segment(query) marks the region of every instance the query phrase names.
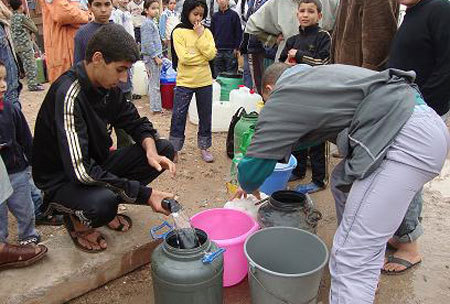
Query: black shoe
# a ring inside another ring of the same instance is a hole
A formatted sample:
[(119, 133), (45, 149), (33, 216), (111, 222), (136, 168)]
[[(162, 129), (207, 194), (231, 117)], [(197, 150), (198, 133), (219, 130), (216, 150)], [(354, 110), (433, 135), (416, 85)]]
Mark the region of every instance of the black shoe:
[(46, 216), (37, 217), (36, 219), (35, 222), (36, 225), (55, 226), (59, 226), (64, 224), (62, 215), (48, 215)]

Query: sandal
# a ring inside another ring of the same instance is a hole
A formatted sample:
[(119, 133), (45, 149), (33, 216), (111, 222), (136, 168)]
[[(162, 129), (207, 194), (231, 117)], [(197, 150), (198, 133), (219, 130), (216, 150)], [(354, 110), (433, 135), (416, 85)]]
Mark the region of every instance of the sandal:
[[(91, 249), (86, 247), (79, 242), (79, 238), (81, 238), (86, 239), (88, 235), (89, 235), (96, 231), (95, 229), (90, 229), (82, 231), (76, 231), (74, 227), (73, 221), (70, 216), (66, 215), (68, 216), (64, 216), (64, 225), (76, 247), (81, 250), (90, 253), (97, 253), (105, 250), (107, 248), (103, 248), (97, 249), (91, 248)], [(107, 240), (99, 232), (99, 235), (95, 241), (95, 242), (99, 245), (102, 240), (105, 241)]]
[(35, 251), (36, 246), (29, 245), (23, 246), (14, 245), (5, 243), (3, 248), (0, 252), (0, 269), (25, 267), (30, 265), (38, 261), (44, 257), (48, 250), (47, 246), (41, 245), (37, 245), (41, 250), (37, 254)]
[[(124, 232), (128, 232), (132, 227), (132, 222), (131, 218), (124, 214), (117, 214), (116, 218), (117, 217), (120, 223), (118, 227), (114, 228), (108, 225), (106, 226), (110, 229), (115, 231)], [(122, 229), (126, 226), (122, 223), (122, 221), (126, 221), (128, 225), (128, 229), (125, 231)]]
[(389, 271), (382, 269), (381, 270), (382, 273), (388, 275), (395, 275), (403, 273), (411, 269), (421, 263), (421, 260), (415, 263), (412, 263), (404, 259), (396, 257), (393, 255), (389, 255), (386, 263), (393, 263), (405, 266), (406, 268), (402, 270), (396, 271)]

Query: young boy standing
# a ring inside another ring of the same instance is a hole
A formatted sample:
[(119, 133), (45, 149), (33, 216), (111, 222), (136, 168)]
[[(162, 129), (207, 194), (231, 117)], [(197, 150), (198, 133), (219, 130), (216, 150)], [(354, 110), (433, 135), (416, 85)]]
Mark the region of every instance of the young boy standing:
[(38, 30), (31, 18), (24, 14), (24, 9), (21, 0), (10, 0), (10, 4), (13, 11), (11, 19), (11, 34), (15, 50), (23, 63), (23, 65), (27, 79), (28, 87), (30, 91), (41, 91), (45, 89), (39, 84), (37, 78), (37, 67), (34, 54), (32, 41), (31, 38), (30, 33), (38, 34)]
[(171, 59), (171, 54), (169, 54), (171, 47), (170, 45), (171, 41), (171, 34), (176, 25), (180, 22), (180, 14), (175, 11), (176, 0), (169, 0), (166, 8), (161, 15), (159, 24), (160, 26), (160, 31), (161, 39), (164, 43), (164, 47), (167, 51), (163, 52)]
[(122, 25), (129, 34), (133, 37), (135, 37), (134, 28), (132, 20), (132, 16), (128, 9), (129, 0), (118, 0), (118, 8), (112, 12), (111, 18), (114, 23)]
[(146, 17), (142, 15), (144, 3), (144, 0), (134, 0), (129, 2), (127, 7), (130, 12), (132, 16), (132, 20), (134, 28), (136, 42), (139, 44), (141, 43), (141, 39), (140, 28), (142, 24)]
[[(88, 42), (95, 32), (102, 26), (109, 23), (109, 20), (112, 12), (113, 6), (111, 0), (88, 0), (88, 5), (89, 11), (94, 15), (94, 21), (82, 26), (77, 32), (74, 39), (75, 40), (74, 63), (75, 64), (85, 59), (85, 54)], [(16, 1), (21, 1), (19, 0), (13, 0)]]
[(18, 224), (18, 236), (20, 245), (38, 244), (40, 241), (40, 236), (35, 227), (34, 207), (31, 195), (30, 171), (29, 169), (31, 157), (32, 137), (30, 130), (24, 116), (19, 108), (8, 102), (2, 100), (7, 89), (6, 78), (7, 72), (4, 64), (0, 62), (0, 154), (5, 164), (13, 192), (6, 202), (0, 205), (0, 243), (5, 243), (8, 236), (8, 209), (16, 217)]
[[(329, 60), (331, 41), (331, 37), (327, 31), (321, 29), (318, 23), (322, 17), (322, 6), (320, 0), (301, 0), (298, 7), (297, 16), (300, 25), (298, 34), (289, 38), (286, 42), (286, 46), (281, 52), (279, 60), (290, 65), (303, 64), (307, 64), (312, 66), (328, 64)], [(293, 153), (297, 160), (298, 164), (291, 175), (290, 182), (304, 178), (306, 171), (308, 154), (310, 158), (312, 171), (312, 181), (311, 183), (298, 186), (296, 190), (302, 193), (312, 193), (323, 189), (325, 185), (326, 166), (325, 153), (325, 148), (325, 143), (306, 149), (295, 151)]]
[(219, 11), (212, 16), (211, 25), (211, 31), (213, 34), (217, 50), (218, 50), (214, 65), (214, 78), (223, 72), (236, 73), (238, 68), (237, 61), (238, 52), (242, 36), (242, 29), (240, 19), (238, 14), (229, 8), (229, 0), (217, 0), (219, 7)]

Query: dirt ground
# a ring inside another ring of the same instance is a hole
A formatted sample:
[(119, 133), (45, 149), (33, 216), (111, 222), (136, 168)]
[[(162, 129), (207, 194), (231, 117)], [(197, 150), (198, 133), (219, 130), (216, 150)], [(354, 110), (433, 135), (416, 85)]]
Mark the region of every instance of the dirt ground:
[[(425, 201), (423, 213), (424, 236), (420, 240), (421, 248), (424, 258), (422, 264), (416, 269), (400, 276), (381, 276), (380, 286), (375, 303), (447, 303), (450, 295), (450, 240), (448, 236), (450, 229), (450, 201), (444, 201), (437, 191), (425, 186)], [(225, 153), (226, 133), (214, 133), (212, 151), (215, 157), (215, 163), (205, 164), (201, 159), (196, 144), (196, 127), (188, 122), (186, 132), (186, 143), (177, 167), (177, 177), (172, 179), (168, 174), (164, 174), (151, 185), (156, 189), (176, 193), (181, 203), (185, 205), (188, 214), (192, 215), (206, 208), (221, 207), (229, 199), (225, 187), (231, 163)], [(152, 294), (152, 285), (149, 264), (135, 271), (69, 302), (70, 304), (135, 303), (153, 303)], [(331, 249), (332, 238), (336, 228), (336, 220), (333, 201), (328, 187), (327, 189), (312, 196), (317, 207), (323, 214), (323, 218), (319, 224), (318, 234)], [(171, 116), (170, 110), (163, 114), (151, 115), (147, 96), (134, 102), (142, 116), (148, 116), (163, 136), (168, 136)], [(24, 112), (32, 129), (45, 92), (29, 92), (25, 89), (21, 98)], [(239, 286), (225, 289), (225, 304), (246, 304), (251, 302), (247, 283), (245, 279)], [(37, 227), (45, 239), (65, 233), (63, 227)], [(319, 302), (328, 303), (327, 297), (330, 281), (327, 268), (320, 289)], [(12, 240), (15, 234), (15, 223), (11, 219), (10, 224)], [(337, 159), (332, 159), (331, 168), (337, 163)]]

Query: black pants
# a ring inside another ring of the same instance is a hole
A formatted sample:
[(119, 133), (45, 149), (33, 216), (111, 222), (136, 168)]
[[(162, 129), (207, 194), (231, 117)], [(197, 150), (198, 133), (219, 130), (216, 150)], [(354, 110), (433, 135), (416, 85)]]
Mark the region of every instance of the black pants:
[(325, 175), (326, 172), (325, 147), (325, 143), (306, 149), (292, 152), (292, 154), (296, 157), (298, 163), (296, 168), (294, 169), (293, 173), (298, 176), (303, 176), (306, 174), (307, 166), (307, 160), (309, 154), (312, 172), (312, 182), (321, 187), (325, 186), (324, 185)]
[[(104, 225), (112, 221), (117, 214), (118, 204), (123, 203), (119, 194), (105, 187), (99, 186), (89, 186), (77, 183), (67, 183), (52, 193), (45, 193), (45, 204), (47, 204), (47, 213), (55, 211), (60, 214), (69, 214), (77, 216), (80, 221), (86, 226), (96, 228)], [(139, 144), (134, 145), (117, 150), (111, 153), (108, 158), (102, 166), (106, 170), (120, 177), (138, 181), (143, 185), (146, 185), (155, 179), (162, 173), (149, 166), (145, 152)], [(173, 160), (174, 154), (173, 146), (166, 140), (157, 140), (156, 143), (158, 154)]]
[(140, 27), (135, 27), (134, 30), (135, 35), (135, 39), (136, 43), (140, 44), (141, 42), (141, 32)]
[(216, 57), (214, 60), (214, 78), (218, 76), (219, 76), (219, 74), (224, 72), (236, 74), (237, 73), (238, 65), (237, 59), (235, 55), (233, 50), (219, 50), (217, 53)]

